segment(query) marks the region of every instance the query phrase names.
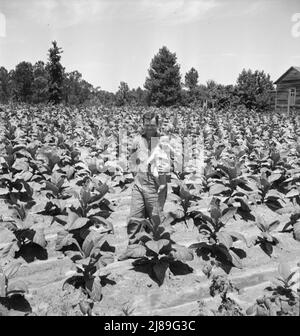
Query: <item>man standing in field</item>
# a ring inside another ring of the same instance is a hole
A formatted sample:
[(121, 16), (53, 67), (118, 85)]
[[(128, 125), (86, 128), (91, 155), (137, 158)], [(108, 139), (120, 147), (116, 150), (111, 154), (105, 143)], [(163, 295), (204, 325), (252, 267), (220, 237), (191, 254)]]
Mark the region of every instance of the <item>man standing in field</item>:
[[(167, 172), (170, 172), (170, 162), (168, 152), (163, 149), (171, 148), (163, 144), (164, 137), (161, 137), (158, 132), (159, 118), (154, 112), (146, 112), (143, 116), (143, 133), (134, 139), (131, 147), (130, 164), (132, 170), (135, 175), (135, 178), (132, 190), (132, 194), (129, 219), (127, 226), (127, 232), (130, 246), (135, 241), (135, 235), (143, 230), (137, 222), (130, 219), (139, 218), (150, 218), (155, 215), (163, 216), (163, 210), (167, 195)], [(126, 251), (118, 259), (123, 260), (128, 258)]]

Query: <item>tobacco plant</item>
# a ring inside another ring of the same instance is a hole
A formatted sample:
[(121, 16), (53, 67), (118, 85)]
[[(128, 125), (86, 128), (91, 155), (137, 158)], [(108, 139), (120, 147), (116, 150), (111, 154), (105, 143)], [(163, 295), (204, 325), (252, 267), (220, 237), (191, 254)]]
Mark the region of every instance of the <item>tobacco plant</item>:
[(279, 275), (273, 283), (272, 285), (265, 288), (265, 295), (257, 299), (255, 303), (246, 310), (247, 315), (266, 316), (284, 316), (288, 315), (299, 316), (300, 306), (300, 298), (298, 293), (292, 288), (298, 283), (293, 279), (297, 271), (292, 272), (288, 264), (281, 262), (278, 267), (278, 271)]
[(170, 234), (161, 224), (160, 217), (158, 216), (154, 216), (150, 219), (142, 219), (134, 218), (130, 221), (135, 221), (135, 225), (139, 226), (139, 232), (136, 234), (134, 239), (125, 252), (126, 258), (138, 259), (132, 263), (135, 267), (146, 266), (150, 276), (157, 282), (160, 287), (163, 284), (166, 274), (171, 274), (168, 272), (176, 273), (176, 268), (186, 268), (184, 262), (193, 260), (193, 254), (191, 250), (183, 246), (177, 244), (171, 239)]
[(195, 224), (204, 240), (199, 243), (192, 244), (190, 248), (195, 249), (198, 256), (200, 256), (206, 260), (209, 259), (215, 260), (223, 266), (228, 265), (234, 266), (238, 268), (242, 268), (242, 264), (241, 259), (238, 254), (242, 255), (246, 254), (234, 247), (235, 242), (239, 240), (247, 244), (245, 237), (240, 233), (226, 229), (227, 222), (234, 216), (236, 209), (225, 206), (221, 208), (219, 199), (213, 198), (210, 205), (209, 215), (207, 215), (200, 211), (195, 210), (191, 215), (192, 215)]

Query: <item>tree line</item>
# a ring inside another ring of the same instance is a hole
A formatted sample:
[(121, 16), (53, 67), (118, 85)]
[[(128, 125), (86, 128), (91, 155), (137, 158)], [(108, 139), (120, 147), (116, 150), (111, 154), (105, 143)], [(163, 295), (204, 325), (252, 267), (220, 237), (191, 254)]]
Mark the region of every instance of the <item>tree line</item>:
[(225, 85), (219, 84), (212, 79), (203, 84), (199, 84), (199, 73), (193, 66), (182, 79), (176, 53), (171, 52), (166, 46), (162, 47), (152, 59), (144, 85), (144, 88), (130, 89), (127, 83), (122, 80), (116, 93), (109, 92), (98, 87), (94, 87), (82, 78), (82, 74), (78, 71), (66, 72), (61, 63), (62, 50), (54, 40), (51, 47), (48, 51), (48, 60), (46, 64), (42, 61), (38, 61), (34, 64), (27, 62), (20, 62), (14, 69), (9, 71), (2, 66), (0, 70), (0, 103), (6, 103), (13, 101), (31, 103), (62, 103), (70, 105), (95, 104), (122, 106), (126, 105), (157, 106), (196, 106), (213, 107), (217, 109), (235, 107), (239, 105), (243, 105), (251, 109), (265, 110), (271, 107), (273, 86), (270, 76), (263, 71), (255, 71), (243, 69), (234, 85)]

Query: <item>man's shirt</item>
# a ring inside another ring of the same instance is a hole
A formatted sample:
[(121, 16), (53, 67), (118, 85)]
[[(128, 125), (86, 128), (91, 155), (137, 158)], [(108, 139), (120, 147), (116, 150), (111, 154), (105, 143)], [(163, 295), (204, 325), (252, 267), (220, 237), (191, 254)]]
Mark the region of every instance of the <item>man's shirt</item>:
[(146, 137), (142, 135), (137, 135), (133, 140), (130, 152), (129, 164), (130, 170), (134, 173), (135, 177), (135, 182), (141, 186), (153, 185), (159, 186), (159, 175), (164, 174), (170, 173), (172, 164), (171, 163), (172, 153), (172, 149), (168, 144), (167, 137), (163, 137), (158, 134), (156, 136), (152, 137), (150, 141), (147, 141)]

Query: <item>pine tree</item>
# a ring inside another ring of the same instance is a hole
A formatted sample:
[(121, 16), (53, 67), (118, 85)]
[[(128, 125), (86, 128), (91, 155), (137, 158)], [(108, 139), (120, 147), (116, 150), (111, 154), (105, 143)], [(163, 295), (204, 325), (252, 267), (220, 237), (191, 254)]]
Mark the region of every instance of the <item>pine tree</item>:
[(171, 53), (164, 45), (154, 57), (151, 62), (150, 68), (148, 71), (149, 75), (146, 79), (144, 87), (148, 90), (149, 99), (150, 103), (156, 106), (170, 106), (181, 102), (181, 82), (180, 67), (177, 63), (177, 58), (175, 53)]
[(60, 62), (61, 57), (62, 49), (57, 46), (57, 42), (53, 40), (52, 44), (52, 48), (49, 49), (49, 61), (47, 65), (47, 69), (49, 73), (49, 101), (54, 103), (57, 104), (61, 102), (62, 98), (62, 87), (63, 83), (64, 69)]

